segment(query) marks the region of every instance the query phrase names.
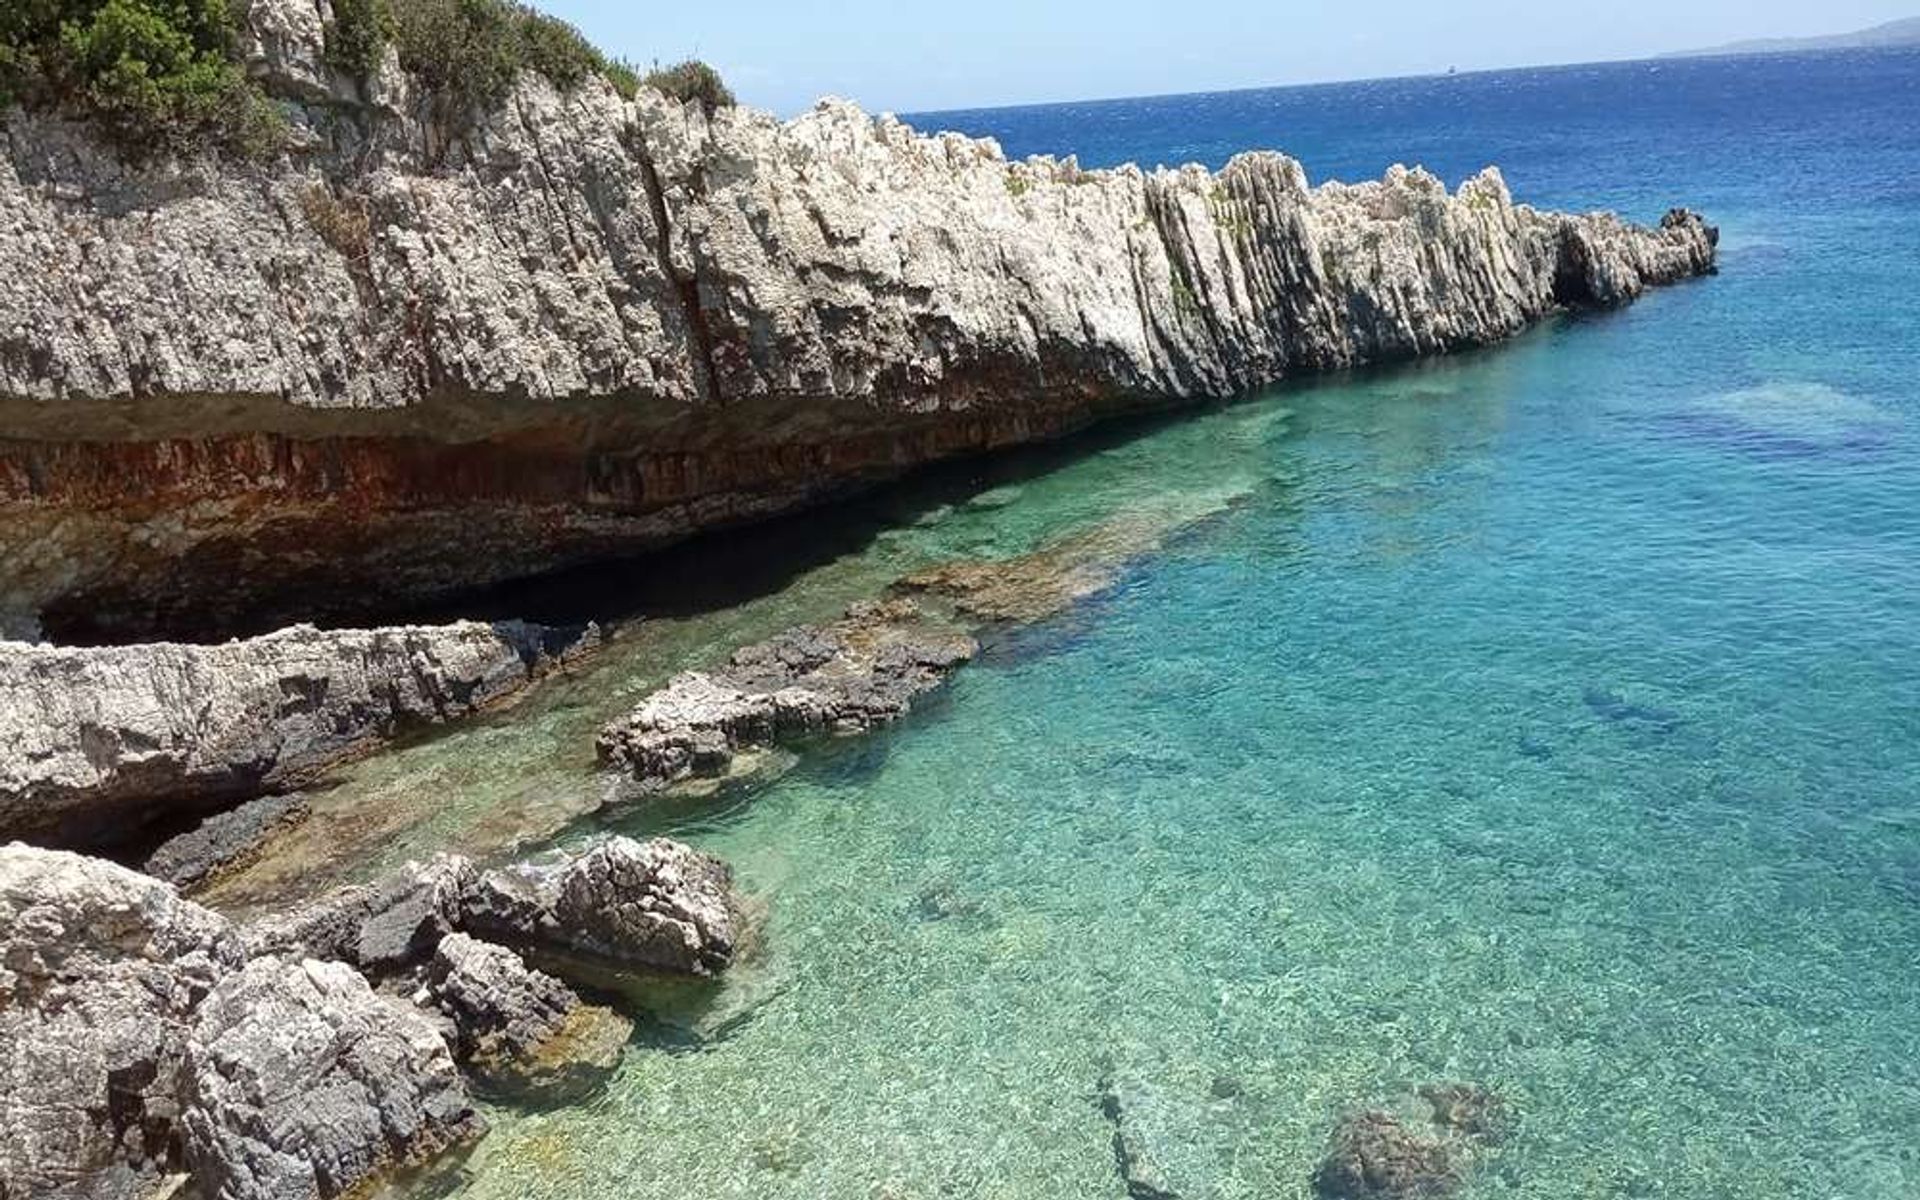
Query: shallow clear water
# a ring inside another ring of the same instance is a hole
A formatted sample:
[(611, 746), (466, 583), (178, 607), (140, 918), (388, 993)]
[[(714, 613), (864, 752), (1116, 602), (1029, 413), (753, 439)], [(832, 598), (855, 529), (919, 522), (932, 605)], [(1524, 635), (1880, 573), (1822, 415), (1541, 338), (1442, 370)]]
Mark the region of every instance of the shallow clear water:
[(1920, 601), (1920, 56), (1879, 55), (1456, 78), (1448, 104), (1351, 89), (969, 115), (942, 122), (1104, 157), (1175, 158), (1196, 126), (1215, 144), (1280, 143), (1373, 171), (1373, 145), (1439, 146), (1450, 175), (1505, 158), (1522, 198), (1607, 201), (1646, 219), (1675, 199), (1703, 205), (1726, 226), (1724, 276), (1444, 364), (1305, 386), (1089, 448), (1012, 484), (982, 467), (974, 503), (907, 505), (898, 524), (797, 571), (789, 586), (724, 613), (640, 627), (594, 670), (486, 727), (367, 764), (340, 795), (458, 794), (443, 823), (394, 836), (394, 855), (548, 804), (562, 818), (597, 801), (590, 730), (665, 672), (946, 555), (1013, 553), (1140, 507), (1174, 532), (1105, 593), (1058, 620), (994, 640), (986, 657), (900, 728), (811, 754), (771, 785), (573, 824), (564, 835), (670, 832), (727, 856), (767, 911), (766, 949), (700, 1011), (652, 1021), (608, 1093), (583, 1109), (499, 1114), (463, 1185), (477, 1197), (1121, 1197), (1110, 1135), (1092, 1094), (1110, 1072), (1136, 1132), (1181, 1197), (1300, 1197), (1337, 1115), (1432, 1079), (1473, 1078), (1505, 1096), (1516, 1130), (1467, 1185), (1469, 1197), (1898, 1198), (1920, 1195)]

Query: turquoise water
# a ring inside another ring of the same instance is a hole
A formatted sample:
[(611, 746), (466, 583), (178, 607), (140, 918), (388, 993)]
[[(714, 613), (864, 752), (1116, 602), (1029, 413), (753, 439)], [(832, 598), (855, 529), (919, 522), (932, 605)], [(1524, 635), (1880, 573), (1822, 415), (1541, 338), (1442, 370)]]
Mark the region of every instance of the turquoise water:
[[(468, 1197), (1121, 1198), (1097, 1080), (1115, 1079), (1132, 1130), (1184, 1198), (1301, 1197), (1338, 1115), (1432, 1080), (1475, 1079), (1505, 1096), (1515, 1128), (1470, 1180), (1465, 1196), (1909, 1200), (1920, 1193), (1920, 240), (1920, 56), (1661, 66), (1667, 83), (1649, 99), (1637, 67), (1427, 83), (1477, 90), (1452, 107), (1346, 98), (1354, 156), (1391, 140), (1504, 146), (1521, 109), (1617, 112), (1614, 122), (1539, 122), (1514, 184), (1524, 198), (1592, 197), (1649, 218), (1674, 199), (1701, 204), (1727, 228), (1723, 276), (1656, 295), (1626, 313), (1562, 322), (1501, 349), (1426, 367), (1304, 385), (1096, 447), (1012, 485), (981, 467), (986, 502), (929, 508), (745, 609), (763, 624), (940, 553), (1018, 553), (1057, 531), (1135, 510), (1174, 515), (1172, 535), (1094, 599), (1050, 623), (990, 637), (987, 655), (902, 727), (814, 752), (772, 783), (574, 824), (565, 836), (669, 832), (729, 857), (766, 914), (765, 949), (701, 1010), (651, 1020), (608, 1093), (581, 1109), (499, 1113), (463, 1184)], [(541, 737), (453, 738), (378, 769), (403, 777), (492, 746), (485, 771), (585, 793), (599, 786), (538, 711)], [(1318, 90), (1198, 103), (1220, 142), (1330, 143)], [(966, 114), (1015, 145), (1041, 121), (1152, 160), (1160, 101), (1100, 114)], [(627, 662), (579, 682), (555, 711), (617, 705), (645, 672)]]

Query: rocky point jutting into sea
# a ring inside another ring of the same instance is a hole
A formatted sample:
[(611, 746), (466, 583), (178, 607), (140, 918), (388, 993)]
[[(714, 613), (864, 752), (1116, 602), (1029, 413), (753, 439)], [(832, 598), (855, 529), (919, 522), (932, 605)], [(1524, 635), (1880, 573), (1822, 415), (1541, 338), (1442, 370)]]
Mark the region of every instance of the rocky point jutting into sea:
[[(0, 849), (0, 1195), (138, 1196), (185, 1186), (209, 1197), (335, 1196), (474, 1141), (485, 1127), (468, 1091), (574, 1098), (612, 1069), (631, 1026), (573, 988), (616, 994), (633, 975), (708, 979), (730, 967), (753, 931), (726, 864), (673, 842), (612, 839), (562, 858), (492, 864), (445, 855), (242, 923), (186, 898), (305, 812), (298, 790), (344, 759), (505, 701), (598, 644), (599, 633), (506, 622), (341, 630), (300, 626), (210, 646), (191, 641), (347, 616), (361, 618), (815, 504), (944, 458), (1060, 436), (1110, 416), (1226, 398), (1295, 375), (1493, 344), (1565, 309), (1613, 306), (1715, 267), (1717, 233), (1685, 208), (1651, 228), (1516, 205), (1492, 168), (1449, 192), (1427, 172), (1396, 168), (1378, 183), (1310, 185), (1301, 164), (1274, 152), (1243, 153), (1224, 168), (1082, 170), (1073, 160), (1007, 161), (992, 140), (926, 134), (834, 100), (795, 120), (524, 74), (500, 107), (452, 114), (388, 55), (365, 80), (329, 65), (326, 0), (252, 0), (241, 54), (293, 123), (292, 145), (267, 165), (206, 155), (129, 160), (82, 120), (14, 109), (0, 122), (0, 635), (0, 665), (0, 838), (30, 841)], [(644, 791), (727, 770), (735, 755), (806, 735), (858, 733), (897, 718), (974, 653), (980, 623), (1032, 620), (1102, 586), (1113, 562), (1157, 537), (1150, 528), (1051, 547), (1012, 564), (950, 563), (899, 582), (899, 594), (744, 647), (709, 671), (679, 675), (600, 734), (602, 765)], [(1382, 1117), (1353, 1124), (1324, 1170), (1329, 1195), (1387, 1169), (1440, 1187), (1476, 1154)], [(1144, 1180), (1116, 1097), (1107, 1102), (1123, 1174)], [(149, 875), (56, 848), (106, 849), (145, 864)]]
[(247, 15), (248, 70), (291, 106), (297, 145), (265, 169), (198, 160), (131, 166), (78, 123), (15, 111), (6, 118), (0, 204), (0, 617), (14, 633), (113, 637), (275, 623), (367, 609), (668, 542), (692, 532), (795, 508), (938, 458), (1059, 435), (1115, 413), (1233, 395), (1290, 375), (1490, 344), (1561, 308), (1618, 305), (1655, 285), (1711, 271), (1715, 236), (1697, 217), (1677, 209), (1657, 229), (1518, 206), (1491, 169), (1451, 194), (1426, 172), (1395, 170), (1379, 183), (1310, 185), (1303, 166), (1275, 152), (1245, 153), (1224, 169), (1081, 170), (1071, 161), (1006, 162), (993, 141), (917, 132), (833, 101), (788, 124), (746, 108), (708, 112), (644, 91), (628, 102), (596, 78), (563, 92), (530, 71), (500, 109), (449, 119), (392, 60), (364, 83), (326, 65), (323, 4), (254, 0)]

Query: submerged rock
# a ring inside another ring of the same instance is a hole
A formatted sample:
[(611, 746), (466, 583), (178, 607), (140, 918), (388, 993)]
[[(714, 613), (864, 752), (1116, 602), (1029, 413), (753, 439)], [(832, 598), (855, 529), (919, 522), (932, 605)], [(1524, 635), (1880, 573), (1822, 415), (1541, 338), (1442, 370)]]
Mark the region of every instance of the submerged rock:
[(1497, 1143), (1506, 1136), (1508, 1120), (1505, 1102), (1499, 1095), (1478, 1084), (1459, 1082), (1425, 1084), (1417, 1089), (1417, 1095), (1430, 1106), (1432, 1123), (1439, 1128), (1461, 1136), (1483, 1146)]
[(949, 600), (960, 614), (982, 621), (1028, 624), (1050, 617), (1111, 586), (1126, 562), (1158, 546), (1170, 530), (1185, 522), (1180, 515), (1168, 513), (1152, 517), (1130, 514), (1111, 519), (1020, 556), (1006, 559), (969, 559), (939, 565), (907, 576), (895, 584), (896, 590), (938, 596)]
[(29, 835), (41, 843), (90, 845), (133, 838), (147, 824), (250, 798), (265, 789), (295, 784), (321, 769), (410, 729), (463, 718), (514, 692), (590, 637), (511, 622), (491, 625), (467, 622), (449, 625), (327, 632), (305, 626), (219, 645), (156, 644), (91, 648), (0, 644), (0, 835)]
[(386, 1170), (418, 1163), (480, 1136), (484, 1129), (445, 1042), (430, 1021), (406, 1005), (378, 995), (361, 975), (344, 964), (269, 958), (258, 958), (219, 984), (199, 1008), (188, 1046), (184, 1114), (186, 1157), (201, 1190), (224, 1199), (325, 1200), (359, 1188)]
[(662, 838), (643, 843), (617, 836), (581, 854), (548, 863), (524, 864), (482, 873), (466, 891), (462, 925), (471, 932), (515, 944), (583, 955), (613, 967), (649, 969), (694, 976), (714, 975), (731, 965), (744, 930), (730, 868), (722, 860)]
[(169, 839), (149, 855), (143, 865), (144, 872), (190, 891), (210, 882), (222, 872), (248, 861), (274, 832), (303, 820), (309, 809), (304, 795), (296, 794), (263, 796), (228, 811), (212, 816), (193, 829)]
[(860, 733), (907, 715), (914, 697), (932, 689), (977, 652), (977, 644), (965, 633), (925, 623), (911, 601), (856, 605), (842, 621), (825, 627), (801, 626), (735, 652), (726, 665), (712, 672), (684, 672), (626, 716), (604, 728), (597, 742), (600, 759), (647, 786), (659, 786), (688, 776), (720, 774), (741, 749), (808, 735)]
[(248, 925), (244, 931), (250, 953), (339, 960), (379, 976), (422, 961), (461, 923), (464, 897), (477, 876), (473, 864), (461, 856), (441, 855), (426, 862), (411, 862), (372, 883), (345, 886), (287, 913), (273, 915)]
[(1503, 1100), (1492, 1091), (1473, 1083), (1446, 1082), (1422, 1085), (1396, 1109), (1379, 1108), (1356, 1111), (1343, 1118), (1333, 1132), (1327, 1152), (1313, 1178), (1314, 1191), (1326, 1200), (1435, 1200), (1452, 1195), (1465, 1183), (1472, 1168), (1505, 1135), (1507, 1116)]
[(585, 1003), (562, 981), (529, 967), (514, 951), (456, 933), (440, 941), (427, 972), (427, 987), (433, 1001), (452, 1021), (456, 1054), (484, 1085), (508, 1093), (552, 1100), (574, 1097), (603, 1081), (617, 1065), (632, 1031), (632, 1022), (608, 1009)]
[(0, 848), (0, 1194), (24, 1197), (130, 1197), (144, 1195), (182, 1164), (178, 1117), (190, 1028), (203, 998), (243, 963), (243, 946), (223, 918), (178, 896), (173, 887), (112, 864), (71, 854), (12, 845)]
[(1453, 1147), (1440, 1137), (1414, 1129), (1392, 1114), (1378, 1109), (1349, 1114), (1335, 1129), (1329, 1150), (1314, 1177), (1315, 1192), (1329, 1200), (1416, 1200), (1443, 1197), (1455, 1191), (1464, 1180), (1464, 1166)]

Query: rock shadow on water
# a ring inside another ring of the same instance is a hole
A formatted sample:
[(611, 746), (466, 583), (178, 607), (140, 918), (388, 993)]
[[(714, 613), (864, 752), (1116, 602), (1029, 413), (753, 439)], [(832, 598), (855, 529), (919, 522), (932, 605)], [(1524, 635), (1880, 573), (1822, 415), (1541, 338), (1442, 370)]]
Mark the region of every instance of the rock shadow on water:
[(1658, 419), (1657, 426), (1678, 439), (1714, 445), (1761, 460), (1790, 461), (1826, 458), (1851, 459), (1872, 457), (1884, 452), (1895, 439), (1899, 428), (1892, 415), (1872, 402), (1817, 382), (1777, 381), (1709, 397)]
[(1674, 710), (1633, 699), (1607, 687), (1591, 686), (1583, 690), (1582, 701), (1589, 710), (1608, 723), (1629, 731), (1665, 736), (1675, 734), (1684, 725), (1684, 718)]

